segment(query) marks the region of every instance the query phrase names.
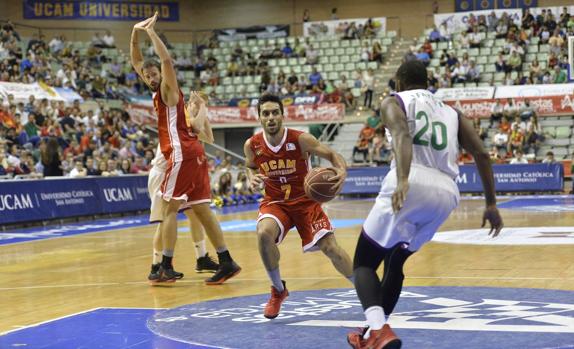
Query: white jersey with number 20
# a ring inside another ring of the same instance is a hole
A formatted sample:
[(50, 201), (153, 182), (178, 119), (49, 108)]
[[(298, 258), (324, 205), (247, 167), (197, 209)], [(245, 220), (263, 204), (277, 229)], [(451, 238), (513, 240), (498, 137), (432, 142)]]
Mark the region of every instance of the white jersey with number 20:
[[(402, 102), (406, 112), (408, 126), (413, 143), (413, 154), (412, 163), (439, 170), (454, 179), (459, 173), (457, 159), (459, 150), (458, 135), (458, 128), (459, 124), (457, 112), (437, 98), (429, 91), (421, 89), (399, 92), (397, 95)], [(395, 167), (394, 159), (391, 168)]]

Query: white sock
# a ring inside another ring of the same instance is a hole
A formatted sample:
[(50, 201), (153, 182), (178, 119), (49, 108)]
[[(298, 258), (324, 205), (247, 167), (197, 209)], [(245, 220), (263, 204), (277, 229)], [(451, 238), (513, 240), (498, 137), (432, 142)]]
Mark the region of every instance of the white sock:
[(369, 330), (365, 334), (363, 338), (368, 339), (372, 330), (380, 330), (386, 322), (384, 312), (382, 307), (378, 306), (373, 306), (366, 309), (364, 313), (366, 317), (368, 326), (369, 326)]
[(283, 282), (282, 282), (279, 270), (279, 268), (276, 269), (271, 271), (268, 270), (267, 272), (272, 282), (272, 285), (281, 293), (284, 289)]
[(196, 255), (196, 259), (206, 256), (207, 253), (206, 248), (205, 239), (203, 239), (203, 240), (199, 242), (195, 242), (194, 245)]
[(161, 263), (162, 259), (163, 256), (161, 251), (158, 251), (154, 249), (153, 251), (153, 255), (152, 264), (156, 264)]

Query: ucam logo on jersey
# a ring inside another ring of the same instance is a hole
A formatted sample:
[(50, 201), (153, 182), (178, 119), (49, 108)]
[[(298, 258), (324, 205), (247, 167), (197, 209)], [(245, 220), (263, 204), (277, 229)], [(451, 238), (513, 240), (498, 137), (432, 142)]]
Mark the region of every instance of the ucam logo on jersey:
[[(471, 349), (494, 348), (563, 348), (574, 339), (574, 292), (528, 289), (453, 287), (407, 287), (402, 293), (401, 298), (389, 322), (403, 341), (405, 348), (460, 348)], [(263, 315), (263, 309), (268, 298), (267, 294), (203, 302), (156, 313), (148, 322), (148, 328), (155, 334), (183, 342), (229, 348), (306, 348), (337, 349), (346, 347), (346, 334), (350, 331), (365, 325), (364, 313), (353, 289), (294, 291), (284, 303), (279, 317), (273, 320), (266, 319)], [(226, 336), (220, 336), (221, 328), (225, 329)]]
[(458, 244), (485, 245), (555, 245), (574, 244), (574, 227), (507, 227), (502, 230), (499, 236), (495, 238), (488, 236), (488, 229), (481, 229), (461, 230), (442, 232), (435, 234), (432, 240), (434, 242)]
[(286, 149), (287, 151), (291, 151), (296, 150), (296, 147), (294, 143), (287, 143), (286, 145)]

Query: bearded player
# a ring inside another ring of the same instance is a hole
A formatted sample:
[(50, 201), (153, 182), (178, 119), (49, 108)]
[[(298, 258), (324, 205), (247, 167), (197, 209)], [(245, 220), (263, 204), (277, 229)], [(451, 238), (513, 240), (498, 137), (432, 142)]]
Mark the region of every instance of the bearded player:
[[(153, 92), (154, 107), (158, 117), (158, 132), (161, 152), (168, 163), (159, 194), (166, 203), (163, 209), (163, 219), (161, 228), (163, 255), (157, 278), (162, 281), (174, 280), (180, 276), (173, 270), (172, 260), (177, 238), (177, 214), (182, 206), (191, 206), (217, 251), (220, 267), (212, 277), (205, 280), (207, 285), (220, 284), (239, 273), (241, 269), (233, 260), (224, 242), (220, 226), (209, 206), (211, 199), (207, 159), (203, 148), (186, 115), (183, 94), (179, 88), (172, 59), (165, 45), (153, 29), (158, 16), (157, 11), (154, 16), (135, 25), (132, 32), (131, 45), (131, 61), (135, 70)], [(161, 62), (150, 60), (144, 62), (138, 43), (138, 31), (146, 31)]]
[[(264, 316), (270, 319), (277, 318), (282, 303), (289, 294), (285, 282), (281, 278), (279, 268), (280, 253), (277, 245), (281, 243), (290, 229), (296, 227), (301, 238), (304, 252), (320, 250), (329, 258), (337, 270), (352, 282), (352, 265), (350, 257), (337, 243), (333, 234), (334, 229), (319, 203), (306, 197), (304, 189), (304, 179), (309, 169), (310, 156), (315, 155), (328, 160), (332, 163), (337, 174), (331, 178), (338, 192), (346, 177), (346, 164), (342, 156), (321, 143), (310, 134), (283, 127), (284, 111), (280, 98), (274, 95), (266, 94), (259, 99), (258, 106), (259, 119), (263, 128), (263, 132), (258, 133), (245, 142), (244, 148), (250, 181), (253, 188), (265, 187), (265, 196), (260, 206), (257, 227), (258, 246), (261, 258), (272, 283), (271, 296), (264, 310)], [(260, 171), (256, 175), (251, 171)]]

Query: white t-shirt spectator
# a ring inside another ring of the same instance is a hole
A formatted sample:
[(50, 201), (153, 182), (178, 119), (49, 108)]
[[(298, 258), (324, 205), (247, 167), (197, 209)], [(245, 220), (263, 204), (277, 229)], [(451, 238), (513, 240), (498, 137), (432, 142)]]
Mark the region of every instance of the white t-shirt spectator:
[(104, 36), (102, 38), (103, 43), (107, 46), (110, 47), (114, 47), (115, 45), (115, 40), (113, 35), (111, 34), (104, 34)]
[(494, 144), (498, 146), (504, 146), (507, 144), (508, 140), (508, 134), (505, 133), (501, 131), (494, 135)]

